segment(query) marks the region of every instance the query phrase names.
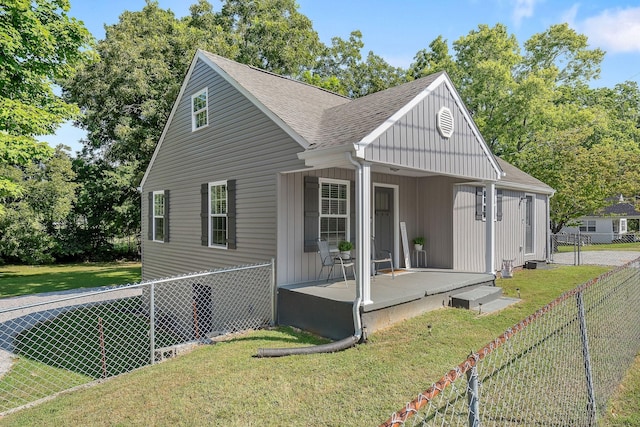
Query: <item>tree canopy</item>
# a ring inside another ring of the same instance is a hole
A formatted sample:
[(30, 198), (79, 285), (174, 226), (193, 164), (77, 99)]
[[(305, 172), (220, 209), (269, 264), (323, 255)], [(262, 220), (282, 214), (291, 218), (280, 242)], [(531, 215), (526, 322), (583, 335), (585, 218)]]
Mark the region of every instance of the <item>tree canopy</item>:
[[(37, 137), (53, 133), (61, 123), (76, 116), (78, 112), (77, 106), (66, 102), (54, 93), (53, 84), (72, 75), (76, 67), (92, 55), (88, 48), (92, 38), (82, 23), (67, 15), (70, 6), (68, 0), (1, 0), (0, 5), (0, 165), (26, 165), (33, 161), (43, 160), (51, 156), (52, 150), (48, 145), (37, 141)], [(5, 174), (0, 177), (0, 200), (20, 194), (20, 184)]]

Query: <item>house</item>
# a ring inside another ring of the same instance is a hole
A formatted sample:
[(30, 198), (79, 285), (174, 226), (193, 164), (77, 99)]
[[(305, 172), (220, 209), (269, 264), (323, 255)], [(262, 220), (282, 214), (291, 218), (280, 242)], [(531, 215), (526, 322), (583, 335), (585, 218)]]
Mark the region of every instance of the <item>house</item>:
[(188, 272), (275, 259), (277, 286), (316, 281), (321, 265), (315, 241), (320, 237), (334, 246), (341, 240), (351, 240), (355, 246), (358, 299), (363, 306), (372, 305), (370, 263), (371, 237), (378, 247), (391, 248), (396, 266), (409, 267), (410, 257), (403, 240), (424, 236), (429, 268), (492, 274), (501, 268), (502, 259), (515, 260), (515, 265), (548, 258), (549, 199), (554, 190), (492, 154), (446, 73), (442, 72), (354, 100), (200, 50), (195, 55), (141, 184), (143, 195), (142, 218), (143, 235), (142, 273), (145, 280)]
[(638, 226), (640, 222), (640, 213), (636, 208), (635, 204), (624, 200), (621, 196), (612, 203), (599, 211), (593, 214), (582, 217), (578, 219), (576, 225), (563, 227), (560, 233), (573, 234), (580, 233), (590, 243), (610, 243), (619, 241), (623, 242), (626, 241), (631, 242), (636, 241), (636, 234), (631, 230), (638, 230)]

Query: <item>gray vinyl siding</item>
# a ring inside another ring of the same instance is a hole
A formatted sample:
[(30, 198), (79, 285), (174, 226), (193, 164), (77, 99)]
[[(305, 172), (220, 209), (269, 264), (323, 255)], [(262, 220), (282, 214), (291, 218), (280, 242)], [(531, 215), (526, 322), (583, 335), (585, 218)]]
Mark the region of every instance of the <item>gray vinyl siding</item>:
[(454, 199), (453, 216), (453, 269), (458, 271), (481, 272), (485, 271), (485, 246), (486, 226), (485, 221), (475, 219), (475, 185), (461, 185), (454, 188), (452, 191)]
[(418, 219), (416, 234), (409, 236), (409, 240), (418, 235), (425, 237), (425, 248), (427, 252), (429, 268), (443, 268), (448, 269), (453, 268), (453, 186), (457, 180), (447, 177), (419, 178), (416, 194)]
[[(206, 65), (199, 61), (193, 72), (166, 133), (164, 140), (146, 180), (143, 193), (156, 190), (171, 190), (170, 223), (171, 240), (167, 243), (152, 242), (143, 237), (143, 279), (150, 279), (188, 272), (271, 260), (276, 254), (277, 230), (277, 172), (302, 168), (304, 163), (296, 157), (301, 147), (247, 99)], [(200, 185), (204, 183), (235, 179), (237, 190), (236, 204), (237, 216), (237, 249), (233, 250), (201, 246)], [(190, 95), (208, 86), (209, 126), (192, 133), (191, 126)], [(142, 203), (142, 229), (146, 230), (148, 205)]]
[[(473, 132), (471, 123), (467, 122), (446, 85), (442, 84), (426, 97), (366, 148), (365, 154), (366, 160), (404, 166), (450, 176), (464, 177), (476, 180), (497, 180), (497, 174), (482, 147), (481, 142)], [(455, 129), (451, 138), (443, 138), (438, 131), (436, 125), (436, 114), (442, 106), (449, 107), (454, 117)]]
[[(525, 192), (506, 189), (502, 189), (502, 220), (495, 222), (496, 237), (495, 241), (496, 249), (494, 270), (501, 270), (502, 260), (514, 260), (514, 266), (521, 266), (528, 260), (546, 260), (546, 195), (533, 194), (535, 199), (535, 232), (534, 253), (524, 255), (525, 248), (524, 209), (520, 198), (525, 196)], [(475, 220), (475, 185), (461, 185), (456, 187), (453, 192), (455, 200), (453, 214), (454, 269), (464, 271), (485, 272), (486, 221)]]
[[(309, 175), (350, 181), (352, 188), (355, 184), (355, 170), (332, 168), (323, 170), (317, 170), (301, 173), (283, 174), (280, 178), (279, 192), (281, 200), (279, 214), (279, 220), (280, 238), (278, 246), (278, 259), (277, 284), (297, 283), (315, 280), (321, 268), (318, 254), (314, 252), (304, 253), (304, 176)], [(372, 183), (379, 184), (390, 184), (398, 186), (399, 220), (407, 222), (407, 231), (409, 236), (413, 236), (415, 232), (416, 216), (416, 178), (396, 176), (374, 173), (372, 177)], [(402, 265), (403, 254), (400, 248), (398, 257)], [(352, 228), (351, 235), (355, 234)], [(398, 235), (400, 230), (395, 230)], [(352, 191), (352, 197), (356, 192)]]

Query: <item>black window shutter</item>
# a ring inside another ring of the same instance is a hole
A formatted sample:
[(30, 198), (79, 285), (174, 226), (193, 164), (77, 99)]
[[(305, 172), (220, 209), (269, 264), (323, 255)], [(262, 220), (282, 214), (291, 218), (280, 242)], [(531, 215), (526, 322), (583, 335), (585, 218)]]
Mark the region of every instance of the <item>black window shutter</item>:
[(204, 246), (209, 246), (209, 234), (208, 230), (209, 218), (209, 209), (208, 205), (209, 201), (209, 187), (208, 183), (203, 183), (205, 184), (201, 184), (201, 244)]
[(236, 249), (236, 184), (236, 180), (227, 180), (227, 215), (228, 221), (227, 225), (228, 229), (227, 244), (227, 249)]
[(153, 192), (149, 192), (148, 195), (148, 240), (153, 240), (154, 215), (154, 207)]
[(483, 187), (476, 187), (476, 200), (475, 219), (478, 220), (482, 220), (483, 218)]
[(169, 242), (169, 221), (170, 223), (169, 214), (169, 209), (170, 204), (169, 195), (169, 190), (165, 190), (164, 193), (164, 242)]
[(497, 189), (497, 211), (496, 215), (497, 221), (502, 221), (503, 214), (502, 209), (503, 193), (502, 189)]
[(317, 252), (317, 240), (319, 237), (319, 181), (318, 177), (312, 176), (304, 176), (304, 252)]

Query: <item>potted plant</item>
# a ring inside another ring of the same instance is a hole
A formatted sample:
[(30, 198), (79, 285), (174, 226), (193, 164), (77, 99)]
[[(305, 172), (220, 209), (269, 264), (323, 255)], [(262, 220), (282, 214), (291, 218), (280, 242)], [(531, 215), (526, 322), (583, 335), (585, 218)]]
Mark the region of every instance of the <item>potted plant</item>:
[(413, 239), (414, 247), (415, 250), (421, 250), (423, 249), (424, 241), (425, 241), (424, 237), (417, 237)]
[(353, 245), (351, 242), (347, 241), (340, 241), (338, 245), (338, 249), (340, 252), (340, 257), (343, 259), (350, 259), (351, 257), (351, 252), (349, 252), (353, 249)]

